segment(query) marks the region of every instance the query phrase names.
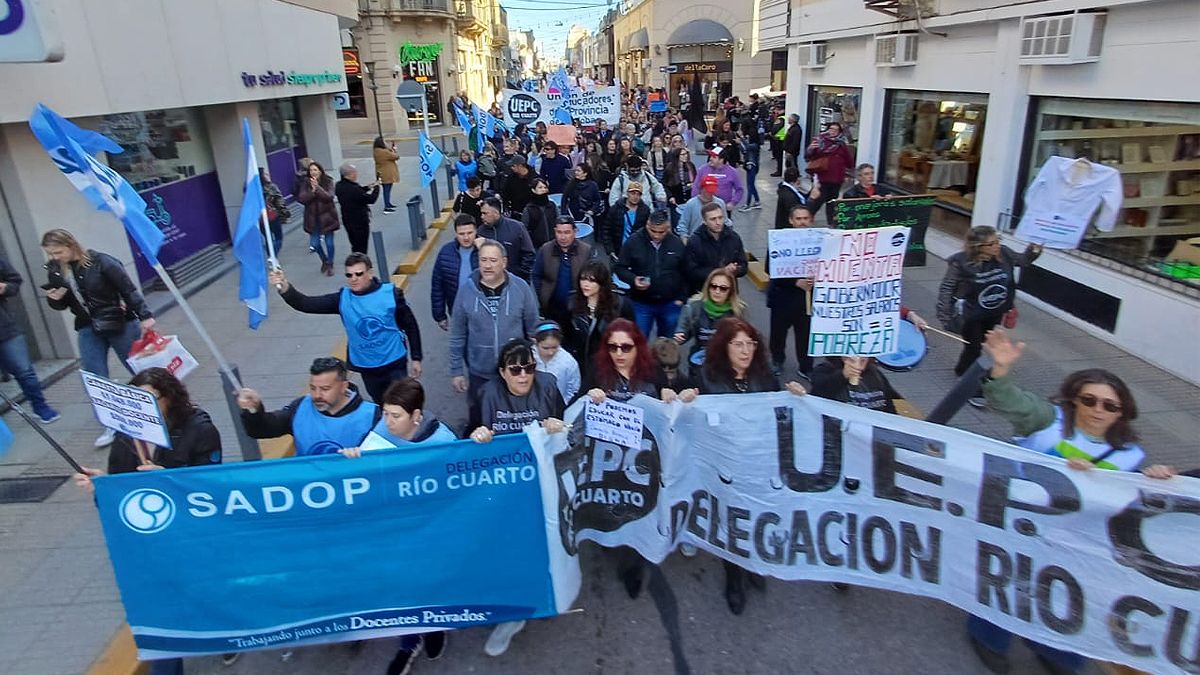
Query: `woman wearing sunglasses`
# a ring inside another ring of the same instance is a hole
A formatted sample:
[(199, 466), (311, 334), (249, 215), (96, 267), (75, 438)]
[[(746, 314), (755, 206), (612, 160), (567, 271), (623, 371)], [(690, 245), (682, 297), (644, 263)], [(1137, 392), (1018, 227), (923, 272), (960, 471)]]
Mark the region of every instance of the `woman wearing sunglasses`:
[(688, 351), (689, 360), (698, 352), (704, 350), (715, 331), (715, 325), (719, 320), (729, 317), (743, 317), (746, 305), (739, 297), (736, 279), (723, 268), (717, 268), (709, 273), (700, 293), (693, 297), (682, 309), (674, 336), (674, 340), (681, 345), (690, 340), (692, 344)]
[[(991, 371), (984, 379), (982, 389), (989, 406), (1013, 424), (1016, 444), (1034, 451), (1065, 458), (1069, 467), (1076, 470), (1102, 469), (1135, 472), (1146, 457), (1143, 449), (1136, 443), (1137, 435), (1131, 424), (1138, 414), (1136, 403), (1128, 387), (1119, 377), (1104, 369), (1086, 369), (1072, 373), (1061, 383), (1058, 395), (1050, 401), (1021, 388), (1008, 376), (1025, 349), (1025, 342), (1013, 343), (1004, 329), (996, 328), (987, 333), (982, 349), (994, 360)], [(994, 672), (1008, 672), (1007, 651), (1012, 639), (1011, 633), (979, 617), (969, 616), (967, 628), (974, 650), (984, 664)], [(1080, 655), (1029, 642), (1038, 658), (1053, 672), (1077, 672), (1086, 660)], [(1168, 479), (1175, 475), (1174, 469), (1164, 465), (1152, 465), (1140, 469), (1149, 478)]]
[[(548, 433), (559, 433), (567, 428), (561, 420), (565, 406), (554, 376), (537, 370), (533, 342), (515, 337), (501, 347), (498, 361), (500, 378), (488, 381), (481, 389), (479, 406), (482, 424), (468, 436), (477, 443), (489, 443), (498, 435), (520, 433), (527, 424), (540, 423)], [(498, 656), (506, 651), (513, 637), (524, 628), (526, 621), (498, 623), (485, 644), (485, 653), (491, 656)]]

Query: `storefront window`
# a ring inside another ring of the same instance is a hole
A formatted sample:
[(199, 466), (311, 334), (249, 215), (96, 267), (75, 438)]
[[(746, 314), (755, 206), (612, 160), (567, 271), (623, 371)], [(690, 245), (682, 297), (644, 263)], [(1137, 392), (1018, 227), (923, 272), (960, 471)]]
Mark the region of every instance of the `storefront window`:
[(294, 98), (259, 101), (260, 125), (264, 141), (267, 160), (267, 168), (272, 180), (285, 196), (292, 196), (294, 186), (293, 174), (297, 171), (298, 162), (306, 153), (303, 137), (303, 133)]
[(354, 48), (343, 48), (344, 71), (346, 79), (349, 109), (337, 110), (337, 118), (367, 118), (365, 92), (363, 81), (363, 73), (358, 50)]
[[(1177, 260), (1176, 245), (1183, 239), (1200, 235), (1200, 104), (1106, 101), (1043, 98), (1036, 101), (1029, 148), (1029, 163), (1022, 184), (1027, 184), (1050, 156), (1087, 159), (1119, 170), (1123, 185), (1123, 206), (1113, 230), (1106, 233), (1090, 227), (1079, 249), (1200, 285), (1195, 276), (1198, 265)], [(1017, 215), (1022, 206), (1018, 194)]]
[(787, 51), (781, 50), (771, 52), (772, 59), (771, 74), (771, 90), (775, 92), (786, 91), (787, 67)]
[(677, 72), (669, 76), (669, 90), (671, 94), (671, 105), (678, 107), (684, 92), (689, 92), (694, 78), (698, 79), (706, 110), (713, 113), (724, 100), (732, 95), (733, 74), (732, 47), (725, 45), (697, 45), (693, 46), (670, 47), (670, 63), (678, 67)]
[(840, 122), (850, 145), (855, 149), (859, 136), (859, 114), (862, 92), (862, 88), (826, 86), (810, 86), (808, 124), (807, 131), (810, 138), (814, 138), (827, 125), (833, 122)]
[(883, 174), (885, 182), (907, 192), (937, 194), (940, 202), (970, 213), (973, 208), (987, 108), (987, 96), (982, 94), (893, 90), (888, 92), (885, 119), (884, 155), (885, 165)]

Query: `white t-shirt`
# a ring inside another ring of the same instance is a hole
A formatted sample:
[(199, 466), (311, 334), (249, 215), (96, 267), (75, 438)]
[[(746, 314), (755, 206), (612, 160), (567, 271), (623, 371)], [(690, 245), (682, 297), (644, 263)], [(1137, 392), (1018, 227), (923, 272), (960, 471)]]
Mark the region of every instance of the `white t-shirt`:
[(1112, 231), (1122, 204), (1123, 188), (1119, 172), (1111, 167), (1086, 161), (1054, 156), (1047, 160), (1025, 192), (1025, 209), (1015, 234), (1018, 239), (1042, 244), (1050, 248), (1068, 249), (1077, 247), (1098, 207), (1095, 225), (1100, 231)]

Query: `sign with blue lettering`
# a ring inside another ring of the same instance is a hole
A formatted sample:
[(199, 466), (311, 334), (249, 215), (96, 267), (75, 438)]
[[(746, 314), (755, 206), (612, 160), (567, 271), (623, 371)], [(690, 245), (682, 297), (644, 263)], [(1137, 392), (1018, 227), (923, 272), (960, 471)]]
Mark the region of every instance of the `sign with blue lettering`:
[(536, 460), (525, 434), (513, 434), (483, 445), (467, 441), (365, 453), (359, 460), (336, 455), (107, 476), (96, 479), (96, 499), (117, 581), (142, 660), (364, 639), (551, 616), (567, 609), (576, 595), (567, 586), (556, 586), (555, 560), (576, 566), (575, 560), (556, 556), (548, 545)]
[(96, 418), (104, 427), (126, 434), (131, 437), (166, 448), (170, 448), (170, 438), (154, 395), (138, 387), (121, 384), (81, 369), (80, 374), (86, 391), (91, 401)]
[(52, 9), (40, 0), (0, 0), (0, 63), (11, 62), (52, 62), (61, 61), (64, 55), (63, 44)]

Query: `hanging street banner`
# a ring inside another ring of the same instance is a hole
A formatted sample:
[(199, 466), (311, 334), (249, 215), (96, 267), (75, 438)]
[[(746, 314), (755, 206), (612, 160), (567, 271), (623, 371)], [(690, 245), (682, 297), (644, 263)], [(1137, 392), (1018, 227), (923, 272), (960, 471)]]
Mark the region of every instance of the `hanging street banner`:
[(97, 419), (104, 427), (165, 448), (170, 448), (170, 438), (154, 395), (138, 387), (122, 384), (81, 369), (81, 378)]
[(532, 127), (539, 121), (551, 125), (556, 119), (556, 114), (560, 108), (584, 125), (594, 124), (597, 119), (604, 119), (610, 126), (620, 123), (621, 100), (619, 87), (598, 87), (590, 90), (572, 89), (569, 99), (565, 103), (561, 94), (506, 89), (504, 93), (503, 111), (505, 123), (511, 128), (523, 123)]
[(809, 354), (813, 356), (847, 355), (858, 356), (876, 356), (895, 352), (898, 348), (903, 265), (909, 228), (898, 226), (847, 231), (830, 230), (822, 242), (819, 257), (811, 267), (815, 270), (812, 306), (812, 323), (809, 341)]
[(95, 479), (97, 505), (128, 620), (142, 660), (357, 640), (552, 616), (568, 609), (579, 588), (578, 562), (553, 545), (560, 537), (548, 538), (533, 455), (526, 437), (517, 433), (481, 446), (470, 441), (366, 453), (358, 460), (335, 455), (106, 476)]
[(539, 460), (548, 528), (554, 527), (564, 549), (574, 554), (582, 541), (631, 546), (658, 564), (681, 543), (688, 543), (751, 571), (781, 579), (844, 582), (939, 599), (1030, 639), (1058, 648), (1156, 673), (1196, 673), (1200, 582), (1196, 543), (1200, 537), (1200, 480), (1182, 477), (1156, 481), (1135, 473), (1069, 469), (1063, 460), (960, 430), (812, 397), (774, 393), (702, 396), (690, 404), (669, 404), (638, 395), (629, 403), (644, 409), (644, 430), (638, 445), (619, 445), (587, 435), (585, 399), (570, 406), (563, 418), (574, 425), (567, 434), (548, 435), (539, 428), (528, 431)]

